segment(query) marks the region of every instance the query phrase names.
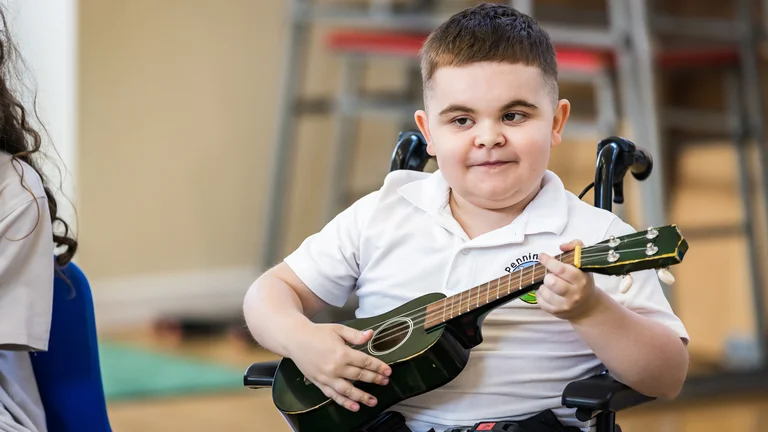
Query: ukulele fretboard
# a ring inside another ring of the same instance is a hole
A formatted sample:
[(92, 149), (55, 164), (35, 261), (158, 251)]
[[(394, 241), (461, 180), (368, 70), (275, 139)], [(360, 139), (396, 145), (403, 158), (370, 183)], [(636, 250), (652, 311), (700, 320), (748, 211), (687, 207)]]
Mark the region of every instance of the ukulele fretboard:
[[(538, 262), (533, 265), (516, 271), (441, 300), (435, 302), (427, 306), (426, 311), (425, 329), (431, 328), (498, 300), (512, 296), (516, 297), (530, 291), (525, 289), (543, 280), (548, 270)], [(554, 257), (565, 263), (573, 264), (575, 253), (571, 251)]]

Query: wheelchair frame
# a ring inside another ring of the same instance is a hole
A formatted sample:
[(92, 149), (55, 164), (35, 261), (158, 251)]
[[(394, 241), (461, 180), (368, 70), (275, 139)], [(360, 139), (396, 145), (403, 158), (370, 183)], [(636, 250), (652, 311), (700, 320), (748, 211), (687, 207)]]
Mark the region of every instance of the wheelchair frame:
[[(571, 382), (564, 389), (561, 399), (563, 406), (576, 409), (577, 420), (586, 421), (594, 419), (595, 432), (621, 432), (620, 426), (616, 424), (616, 413), (654, 400), (655, 398), (644, 395), (619, 382), (606, 371), (596, 376)], [(613, 202), (623, 203), (623, 180), (626, 172), (636, 166), (641, 154), (648, 155), (627, 140), (619, 137), (608, 137), (598, 143), (598, 148), (595, 181), (582, 191), (578, 198), (582, 198), (591, 187), (595, 188), (594, 196), (595, 206), (611, 211)], [(405, 131), (400, 133), (391, 160), (390, 171), (401, 169), (423, 171), (431, 157), (426, 150), (426, 141), (419, 131)], [(271, 387), (279, 361), (253, 363), (247, 369), (244, 375), (244, 386), (255, 389)], [(643, 180), (649, 176), (652, 169), (652, 161), (646, 160), (642, 165), (644, 169), (640, 172), (632, 169), (633, 176), (639, 180)]]

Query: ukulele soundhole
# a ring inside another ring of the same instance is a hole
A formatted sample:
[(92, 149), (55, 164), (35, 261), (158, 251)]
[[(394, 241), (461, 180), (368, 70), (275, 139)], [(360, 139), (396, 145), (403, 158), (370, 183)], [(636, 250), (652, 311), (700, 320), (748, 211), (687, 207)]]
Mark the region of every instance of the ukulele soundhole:
[(411, 334), (413, 329), (413, 323), (410, 319), (403, 317), (398, 317), (384, 323), (374, 334), (368, 344), (369, 351), (374, 355), (381, 355), (389, 353), (400, 347), (408, 338)]

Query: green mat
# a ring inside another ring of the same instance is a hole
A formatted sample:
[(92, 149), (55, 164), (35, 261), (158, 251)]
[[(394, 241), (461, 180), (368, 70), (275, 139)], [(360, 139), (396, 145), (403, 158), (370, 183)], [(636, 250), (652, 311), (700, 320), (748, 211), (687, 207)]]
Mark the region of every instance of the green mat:
[(243, 389), (242, 378), (244, 370), (240, 370), (220, 364), (133, 347), (106, 342), (100, 342), (99, 349), (102, 377), (107, 400), (120, 400), (219, 391)]

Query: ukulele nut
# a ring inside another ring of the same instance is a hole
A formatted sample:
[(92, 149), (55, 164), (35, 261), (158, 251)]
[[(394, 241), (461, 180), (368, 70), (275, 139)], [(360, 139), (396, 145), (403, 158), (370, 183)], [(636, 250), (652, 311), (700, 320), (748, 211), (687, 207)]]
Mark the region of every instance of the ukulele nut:
[(607, 257), (608, 261), (612, 263), (617, 261), (619, 259), (620, 255), (613, 250), (610, 250)]
[(652, 243), (648, 243), (646, 247), (646, 252), (645, 250), (646, 255), (651, 256), (657, 253), (658, 251), (658, 247), (657, 247)]
[(614, 236), (610, 236), (610, 238), (608, 244), (612, 248), (617, 246), (622, 242)]

